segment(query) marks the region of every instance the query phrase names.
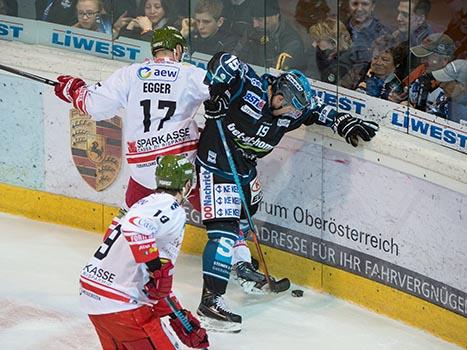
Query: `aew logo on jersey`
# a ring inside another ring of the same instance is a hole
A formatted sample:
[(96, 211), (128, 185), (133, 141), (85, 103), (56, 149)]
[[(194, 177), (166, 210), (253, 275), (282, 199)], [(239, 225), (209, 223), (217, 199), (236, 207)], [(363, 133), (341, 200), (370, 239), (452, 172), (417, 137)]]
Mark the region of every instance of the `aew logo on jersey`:
[(75, 109), (70, 109), (70, 120), (71, 150), (73, 161), (78, 171), (85, 182), (97, 191), (102, 191), (111, 185), (115, 180), (120, 172), (121, 162), (122, 138), (122, 121), (120, 117), (116, 116), (111, 119), (97, 122), (90, 119), (90, 115), (81, 114)]
[(177, 80), (180, 71), (179, 67), (174, 66), (164, 65), (159, 64), (153, 67), (147, 66), (142, 67), (138, 69), (137, 73), (137, 77), (141, 80), (150, 81), (160, 81), (173, 82)]
[[(131, 217), (128, 221), (133, 225), (138, 227), (143, 228), (155, 234), (159, 231), (159, 227), (157, 223), (152, 220), (148, 218), (142, 218), (138, 216), (133, 216), (135, 217)], [(146, 235), (142, 234), (132, 236), (132, 241), (143, 241), (149, 239), (150, 237)]]
[(246, 95), (243, 98), (245, 101), (251, 104), (259, 111), (261, 111), (263, 108), (265, 104), (265, 101), (261, 99), (258, 95), (251, 91), (247, 91)]

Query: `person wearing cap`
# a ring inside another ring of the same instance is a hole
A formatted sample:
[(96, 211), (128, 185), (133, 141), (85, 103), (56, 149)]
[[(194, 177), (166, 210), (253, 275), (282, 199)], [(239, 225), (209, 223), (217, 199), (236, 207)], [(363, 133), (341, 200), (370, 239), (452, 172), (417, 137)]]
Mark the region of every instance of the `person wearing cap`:
[(467, 93), (466, 89), (467, 83), (467, 59), (459, 59), (451, 62), (441, 69), (432, 72), (433, 77), (439, 82), (439, 87), (442, 91), (442, 93), (435, 97), (428, 96), (428, 100), (434, 100), (433, 106), (431, 108), (430, 112), (454, 122), (461, 123), (467, 123)]
[(253, 29), (249, 36), (248, 40), (244, 47), (237, 50), (238, 56), (246, 62), (260, 66), (266, 65), (267, 68), (274, 68), (282, 70), (286, 70), (294, 68), (304, 70), (307, 66), (307, 59), (305, 53), (304, 45), (298, 32), (281, 16), (279, 5), (277, 0), (266, 0), (264, 1), (254, 1), (251, 5), (251, 12)]
[[(175, 27), (164, 27), (153, 32), (151, 45), (153, 58), (118, 69), (106, 79), (93, 85), (88, 85), (80, 78), (62, 74), (57, 78), (58, 83), (55, 87), (55, 95), (70, 104), (82, 114), (87, 114), (95, 121), (105, 120), (114, 116), (122, 107), (126, 112), (123, 118), (123, 138), (124, 152), (128, 165), (130, 175), (124, 201), (119, 213), (113, 220), (113, 226), (117, 225), (120, 219), (134, 203), (153, 192), (157, 185), (153, 176), (157, 165), (156, 158), (166, 154), (186, 154), (190, 160), (194, 161), (199, 135), (198, 127), (193, 118), (202, 102), (210, 97), (208, 89), (203, 82), (205, 71), (193, 65), (182, 63), (181, 59), (187, 42)], [(196, 196), (189, 198), (195, 208), (199, 207), (199, 200)]]
[(421, 62), (419, 66), (412, 70), (408, 76), (402, 80), (406, 92), (401, 94), (391, 93), (388, 99), (394, 102), (401, 102), (406, 100), (408, 91), (411, 100), (410, 102), (421, 110), (425, 110), (426, 94), (436, 88), (437, 84), (435, 80), (427, 73), (443, 68), (453, 57), (455, 50), (455, 45), (452, 39), (444, 33), (433, 33), (424, 39), (421, 44), (410, 48), (411, 53), (416, 57), (420, 58)]
[(410, 79), (416, 78), (414, 73), (411, 77), (405, 79), (402, 83), (409, 83), (408, 96), (410, 105), (422, 111), (428, 111), (429, 105), (428, 95), (434, 92), (440, 84), (433, 78), (431, 73), (436, 70), (443, 68), (451, 60), (455, 50), (454, 42), (447, 35), (440, 33), (434, 33), (429, 36), (419, 45), (411, 48), (410, 50), (414, 56), (421, 58), (421, 65), (414, 70), (421, 73), (412, 83)]

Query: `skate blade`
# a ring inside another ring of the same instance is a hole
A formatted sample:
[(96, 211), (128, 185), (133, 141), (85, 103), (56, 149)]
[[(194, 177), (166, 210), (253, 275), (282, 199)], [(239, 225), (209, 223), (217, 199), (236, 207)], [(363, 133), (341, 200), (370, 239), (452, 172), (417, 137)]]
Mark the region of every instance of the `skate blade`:
[(257, 287), (256, 286), (256, 282), (252, 281), (248, 281), (238, 278), (237, 280), (240, 284), (241, 287), (246, 294), (255, 295), (265, 295), (270, 293), (270, 288), (266, 285), (264, 285), (261, 289)]
[(271, 281), (273, 290), (272, 291), (269, 285), (270, 284), (266, 284), (260, 288), (257, 287), (257, 282), (245, 280), (238, 277), (237, 281), (240, 285), (243, 290), (246, 294), (255, 295), (277, 294), (283, 292), (287, 291), (290, 287), (290, 282), (286, 277), (278, 281), (274, 280)]
[(198, 314), (199, 319), (203, 328), (204, 328), (208, 331), (214, 332), (229, 333), (239, 333), (241, 330), (241, 323), (222, 321), (218, 320)]

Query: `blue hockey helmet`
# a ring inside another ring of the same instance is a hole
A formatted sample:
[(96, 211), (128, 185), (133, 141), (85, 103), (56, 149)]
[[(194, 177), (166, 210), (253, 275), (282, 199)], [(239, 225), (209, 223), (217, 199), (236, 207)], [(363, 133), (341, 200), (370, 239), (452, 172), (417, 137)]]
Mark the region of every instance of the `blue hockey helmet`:
[(207, 72), (203, 82), (207, 85), (222, 84), (230, 84), (237, 78), (241, 75), (241, 63), (237, 57), (231, 54), (224, 52), (217, 52), (211, 59), (208, 63), (207, 68)]
[(292, 70), (282, 74), (272, 83), (272, 91), (273, 95), (283, 95), (286, 105), (289, 105), (293, 107), (298, 111), (302, 111), (311, 105), (313, 100), (311, 87), (305, 75), (300, 70)]

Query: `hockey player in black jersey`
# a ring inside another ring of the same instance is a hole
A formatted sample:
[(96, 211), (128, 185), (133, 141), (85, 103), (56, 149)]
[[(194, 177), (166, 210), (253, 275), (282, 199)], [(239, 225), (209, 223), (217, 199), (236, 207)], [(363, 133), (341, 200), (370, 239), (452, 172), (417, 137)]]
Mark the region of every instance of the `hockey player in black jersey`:
[(252, 68), (231, 54), (220, 52), (213, 56), (209, 63), (204, 82), (209, 85), (211, 99), (204, 102), (206, 123), (200, 138), (199, 147), (196, 161), (199, 174), (202, 218), (207, 230), (208, 240), (203, 253), (203, 288), (201, 302), (197, 312), (207, 329), (232, 332), (241, 331), (241, 316), (230, 311), (223, 299), (233, 264), (237, 275), (242, 284), (253, 291), (267, 285), (265, 277), (252, 266), (248, 248), (244, 245), (245, 256), (239, 258), (234, 256), (232, 247), (244, 244), (239, 226), (244, 218), (241, 201), (216, 123), (220, 120), (227, 144), (232, 155), (250, 214), (255, 213), (262, 198), (256, 167), (257, 160), (270, 153), (286, 133), (304, 125), (317, 124), (330, 127), (348, 142), (356, 146), (358, 137), (369, 142), (379, 128), (376, 123), (356, 118), (347, 113), (337, 113), (333, 107), (325, 105), (312, 95), (311, 88), (306, 77), (300, 71), (294, 70), (276, 77), (266, 74), (259, 78)]

